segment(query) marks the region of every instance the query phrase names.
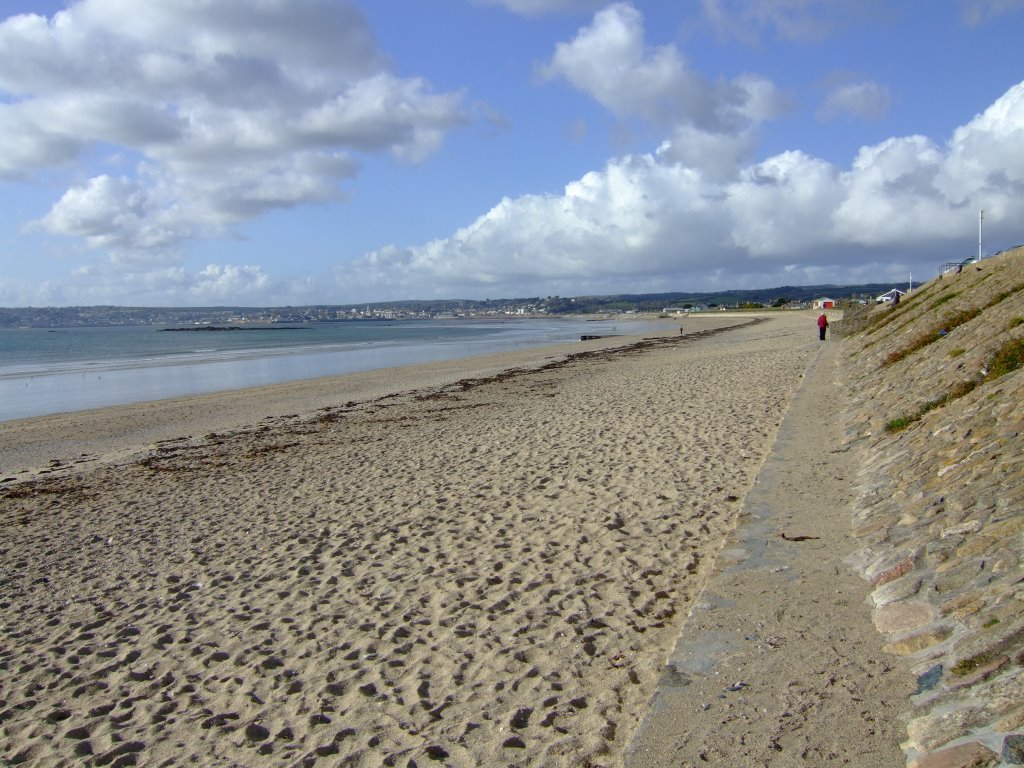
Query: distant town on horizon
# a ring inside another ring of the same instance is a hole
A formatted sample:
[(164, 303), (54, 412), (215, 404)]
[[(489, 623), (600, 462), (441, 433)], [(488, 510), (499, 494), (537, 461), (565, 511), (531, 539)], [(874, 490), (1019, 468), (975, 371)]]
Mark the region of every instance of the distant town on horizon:
[(283, 323), (379, 320), (553, 316), (630, 313), (662, 313), (671, 308), (699, 311), (727, 309), (800, 308), (823, 296), (837, 300), (869, 301), (895, 287), (891, 282), (851, 285), (782, 286), (777, 288), (710, 292), (683, 292), (566, 297), (557, 296), (474, 300), (468, 299), (408, 300), (351, 304), (268, 307), (227, 306), (189, 307), (125, 307), (105, 305), (88, 306), (0, 308), (0, 328), (45, 328), (130, 325), (172, 325), (207, 323)]

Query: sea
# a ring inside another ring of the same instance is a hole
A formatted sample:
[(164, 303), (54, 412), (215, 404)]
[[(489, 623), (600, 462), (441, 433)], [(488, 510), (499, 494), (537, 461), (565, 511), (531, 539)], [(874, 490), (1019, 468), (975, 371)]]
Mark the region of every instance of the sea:
[(350, 373), (512, 351), (578, 340), (584, 335), (646, 334), (667, 327), (664, 322), (526, 318), (505, 320), (446, 320), (356, 321), (291, 324), (243, 325), (237, 330), (167, 330), (170, 326), (124, 326), (40, 329), (0, 329), (0, 422), (37, 416)]

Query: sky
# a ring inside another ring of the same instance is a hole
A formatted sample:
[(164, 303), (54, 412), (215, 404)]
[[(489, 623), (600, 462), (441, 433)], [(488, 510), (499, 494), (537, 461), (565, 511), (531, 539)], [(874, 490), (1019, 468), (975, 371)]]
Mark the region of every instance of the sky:
[(1023, 0), (149, 0), (0, 1), (0, 306), (128, 305), (163, 306), (348, 304), (406, 299), (574, 296), (928, 280), (946, 263), (979, 253), (979, 211), (984, 211), (981, 249), (989, 255), (1024, 242), (1024, 68), (1019, 55)]

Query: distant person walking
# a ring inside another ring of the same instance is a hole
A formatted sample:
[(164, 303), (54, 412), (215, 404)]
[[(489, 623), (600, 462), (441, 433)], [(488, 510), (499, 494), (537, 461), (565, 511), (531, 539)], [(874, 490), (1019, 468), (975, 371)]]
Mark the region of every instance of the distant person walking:
[(828, 327), (828, 320), (826, 315), (824, 312), (817, 318), (817, 323), (819, 330), (819, 339), (824, 342), (826, 338), (826, 331)]

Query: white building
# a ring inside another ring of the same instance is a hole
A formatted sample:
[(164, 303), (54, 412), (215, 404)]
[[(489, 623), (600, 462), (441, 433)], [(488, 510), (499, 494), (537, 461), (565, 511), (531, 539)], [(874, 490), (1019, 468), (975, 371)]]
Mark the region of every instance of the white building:
[(892, 303), (902, 299), (907, 293), (895, 288), (876, 297), (876, 304), (885, 303)]

